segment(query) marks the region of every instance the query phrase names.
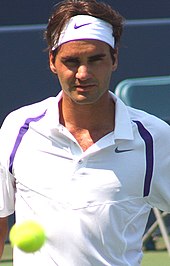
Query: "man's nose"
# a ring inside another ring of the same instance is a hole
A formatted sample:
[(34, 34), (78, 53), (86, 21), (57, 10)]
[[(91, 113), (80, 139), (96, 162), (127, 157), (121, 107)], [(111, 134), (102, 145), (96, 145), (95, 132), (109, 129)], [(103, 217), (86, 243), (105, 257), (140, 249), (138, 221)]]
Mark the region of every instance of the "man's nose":
[(82, 80), (86, 80), (90, 78), (91, 76), (89, 67), (86, 65), (80, 65), (77, 70), (76, 77), (78, 79)]

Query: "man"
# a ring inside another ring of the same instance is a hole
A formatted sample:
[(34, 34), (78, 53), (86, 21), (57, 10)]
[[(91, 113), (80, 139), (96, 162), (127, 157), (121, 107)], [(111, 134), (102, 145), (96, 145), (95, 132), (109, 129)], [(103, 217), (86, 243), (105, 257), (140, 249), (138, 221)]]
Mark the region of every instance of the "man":
[(48, 43), (50, 67), (53, 73), (58, 76), (62, 89), (57, 97), (47, 99), (39, 103), (24, 107), (10, 114), (5, 120), (1, 129), (0, 144), (1, 182), (1, 194), (0, 211), (2, 232), (1, 237), (1, 244), (6, 236), (6, 217), (16, 211), (16, 223), (31, 219), (40, 222), (45, 228), (47, 239), (45, 245), (38, 252), (27, 254), (14, 247), (14, 266), (33, 265), (50, 266), (56, 265), (63, 266), (135, 266), (140, 265), (142, 257), (142, 238), (151, 208), (155, 206), (163, 210), (170, 211), (170, 127), (161, 120), (144, 112), (128, 107), (110, 91), (110, 79), (118, 64), (118, 50), (123, 24), (123, 18), (108, 6), (93, 0), (88, 1), (82, 0), (78, 1), (68, 0), (57, 5), (49, 21), (46, 33), (46, 38)]

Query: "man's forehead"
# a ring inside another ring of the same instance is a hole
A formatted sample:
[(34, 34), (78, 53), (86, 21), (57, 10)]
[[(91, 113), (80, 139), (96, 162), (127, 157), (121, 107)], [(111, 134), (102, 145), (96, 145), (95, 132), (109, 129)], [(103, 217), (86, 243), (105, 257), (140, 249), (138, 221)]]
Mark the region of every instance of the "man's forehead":
[(97, 54), (106, 53), (110, 49), (108, 44), (107, 44), (104, 42), (96, 40), (78, 40), (76, 41), (72, 41), (62, 44), (59, 50), (59, 53), (62, 54), (64, 53), (69, 55), (72, 54), (77, 54), (77, 55), (82, 53), (89, 54)]

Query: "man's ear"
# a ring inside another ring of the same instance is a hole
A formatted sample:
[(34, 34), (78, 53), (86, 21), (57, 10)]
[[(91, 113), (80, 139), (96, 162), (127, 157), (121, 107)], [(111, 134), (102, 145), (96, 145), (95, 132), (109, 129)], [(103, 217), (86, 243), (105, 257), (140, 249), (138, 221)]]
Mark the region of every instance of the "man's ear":
[(118, 65), (118, 48), (115, 48), (113, 58), (114, 58), (112, 67), (112, 71), (115, 71), (117, 69)]
[(55, 65), (55, 60), (54, 56), (50, 51), (49, 56), (49, 64), (51, 71), (55, 74), (57, 74), (57, 71)]

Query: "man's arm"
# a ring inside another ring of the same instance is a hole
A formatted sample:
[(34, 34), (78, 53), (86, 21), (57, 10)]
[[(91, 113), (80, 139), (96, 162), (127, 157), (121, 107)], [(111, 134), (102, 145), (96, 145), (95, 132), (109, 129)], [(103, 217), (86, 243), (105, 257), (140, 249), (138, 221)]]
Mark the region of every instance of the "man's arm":
[(4, 218), (0, 218), (0, 259), (1, 257), (2, 256), (5, 243), (6, 238), (8, 233), (8, 217), (2, 217)]

